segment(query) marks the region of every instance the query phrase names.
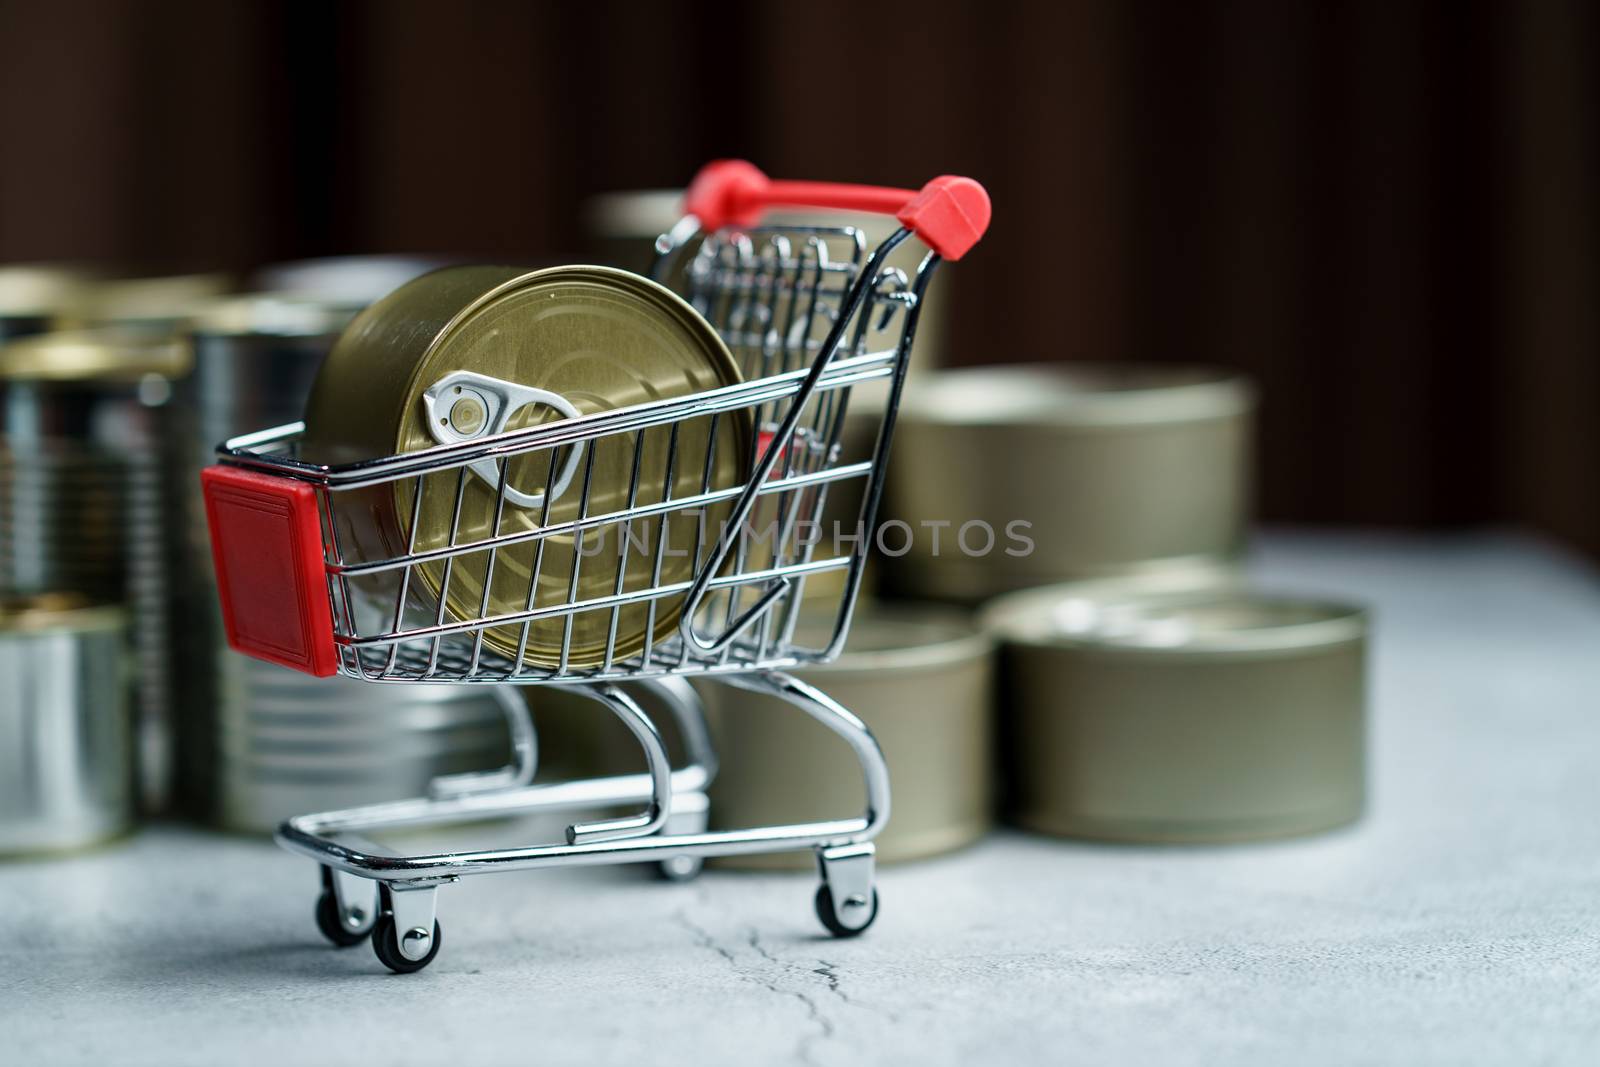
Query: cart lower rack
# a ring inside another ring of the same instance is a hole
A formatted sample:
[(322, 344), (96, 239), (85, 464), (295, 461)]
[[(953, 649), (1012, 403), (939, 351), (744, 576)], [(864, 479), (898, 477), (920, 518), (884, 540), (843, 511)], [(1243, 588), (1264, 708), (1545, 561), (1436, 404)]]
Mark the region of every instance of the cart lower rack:
[[(732, 360), (726, 383), (585, 412), (569, 396), (461, 366), (431, 382), (423, 396), (432, 446), (334, 464), (301, 454), (307, 427), (298, 423), (227, 442), (203, 477), (224, 620), (234, 649), (317, 675), (343, 674), (375, 683), (492, 684), (507, 715), (514, 756), (507, 768), (437, 779), (426, 797), (292, 818), (277, 831), (279, 843), (318, 862), (324, 887), (315, 912), (320, 930), (339, 946), (371, 940), (378, 959), (398, 973), (422, 969), (441, 949), (435, 891), (465, 875), (579, 864), (653, 862), (669, 879), (693, 878), (707, 856), (814, 849), (819, 863), (816, 915), (834, 936), (860, 935), (877, 916), (873, 840), (890, 816), (889, 775), (876, 741), (859, 717), (783, 670), (834, 658), (846, 639), (878, 505), (900, 395), (925, 287), (940, 260), (960, 258), (982, 235), (990, 216), (986, 193), (971, 179), (938, 177), (919, 192), (770, 180), (747, 163), (710, 164), (688, 189), (685, 219), (657, 242), (656, 278), (674, 279), (686, 304), (631, 275), (597, 280), (660, 302)], [(843, 738), (865, 779), (866, 810), (856, 818), (710, 832), (706, 791), (717, 766), (693, 676), (778, 697)], [(537, 738), (522, 686), (569, 685), (622, 720), (640, 746), (645, 770), (638, 774), (536, 785)], [(361, 836), (388, 827), (443, 824), (532, 811), (585, 812), (636, 806), (636, 812), (569, 824), (563, 841), (517, 848), (401, 856)], [(903, 227), (874, 249), (855, 227), (758, 227), (762, 213), (774, 205), (892, 213)], [(849, 480), (861, 484), (859, 523), (849, 549), (817, 552), (817, 529), (830, 486)], [(840, 435), (850, 405), (882, 416), (870, 456), (845, 456)], [(669, 713), (685, 757), (674, 767), (659, 725), (634, 696), (643, 691)], [(913, 274), (886, 265), (889, 253), (914, 233), (930, 250)], [(809, 647), (795, 637), (801, 612), (832, 618), (826, 641)], [(845, 578), (819, 599), (806, 582), (832, 571)], [(540, 408), (557, 416), (526, 426), (518, 414)], [(459, 314), (452, 326), (488, 306), (485, 298)], [(549, 282), (529, 275), (507, 285)]]

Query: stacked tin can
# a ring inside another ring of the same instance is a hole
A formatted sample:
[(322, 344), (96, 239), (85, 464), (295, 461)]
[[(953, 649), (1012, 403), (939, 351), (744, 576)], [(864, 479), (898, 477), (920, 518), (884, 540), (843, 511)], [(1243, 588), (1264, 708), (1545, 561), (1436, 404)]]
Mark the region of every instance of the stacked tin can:
[(1047, 833), (1146, 841), (1228, 841), (1325, 829), (1357, 818), (1363, 801), (1366, 617), (1359, 608), (1317, 598), (1260, 591), (1249, 584), (1240, 567), (1249, 517), (1253, 393), (1247, 382), (1225, 371), (1180, 365), (1068, 365), (951, 370), (911, 382), (902, 405), (882, 546), (891, 587), (900, 594), (987, 604), (982, 620), (1001, 643), (1001, 762), (1009, 817)]
[(134, 655), (134, 681), (141, 799), (148, 810), (164, 807), (170, 784), (170, 718), (171, 656), (168, 644), (171, 500), (167, 478), (173, 444), (170, 407), (173, 385), (188, 369), (188, 350), (176, 340), (102, 332), (43, 332), (0, 347), (0, 596), (34, 597), (70, 594), (92, 604), (127, 604)]
[(173, 481), (183, 487), (184, 557), (189, 561), (176, 591), (183, 670), (178, 735), (184, 809), (197, 818), (233, 829), (267, 832), (290, 815), (417, 795), (435, 775), (493, 768), (507, 759), (508, 744), (502, 709), (486, 691), (469, 687), (407, 687), (404, 691), (342, 679), (317, 679), (239, 655), (225, 648), (198, 479), (200, 469), (212, 461), (216, 444), (230, 436), (301, 420), (312, 382), (332, 343), (359, 307), (290, 295), (230, 297), (206, 309), (193, 322), (194, 373), (179, 386), (183, 450)]

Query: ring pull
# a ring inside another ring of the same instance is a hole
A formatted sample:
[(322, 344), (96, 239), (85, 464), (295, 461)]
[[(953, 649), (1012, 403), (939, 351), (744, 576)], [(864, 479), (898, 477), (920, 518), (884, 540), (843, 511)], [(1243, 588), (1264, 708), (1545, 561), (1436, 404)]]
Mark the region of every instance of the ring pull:
[[(512, 417), (531, 404), (551, 407), (570, 419), (582, 413), (560, 394), (467, 371), (455, 371), (438, 380), (422, 396), (429, 433), (439, 445), (458, 444), (505, 432)], [(570, 485), (577, 471), (584, 445), (575, 443), (561, 472), (551, 489), (554, 498), (560, 497)], [(468, 468), (494, 491), (501, 485), (500, 463), (494, 457), (485, 457), (471, 463)], [(546, 492), (526, 493), (508, 484), (504, 488), (505, 501), (523, 509), (543, 509)]]

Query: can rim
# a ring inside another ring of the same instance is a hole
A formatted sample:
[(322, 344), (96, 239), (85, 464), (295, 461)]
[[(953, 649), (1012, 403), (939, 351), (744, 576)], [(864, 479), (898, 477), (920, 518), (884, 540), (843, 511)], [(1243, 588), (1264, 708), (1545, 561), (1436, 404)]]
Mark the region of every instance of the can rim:
[[(1303, 651), (1364, 639), (1370, 615), (1362, 605), (1317, 596), (1261, 590), (1240, 582), (1181, 590), (1152, 591), (1117, 582), (1084, 582), (1030, 590), (1001, 597), (984, 610), (983, 619), (1003, 643), (1014, 646), (1072, 650), (1110, 655), (1181, 656), (1216, 656)], [(1230, 611), (1236, 620), (1240, 612), (1257, 616), (1255, 624), (1226, 625)]]
[(1112, 363), (1076, 362), (1056, 365), (1015, 364), (942, 370), (907, 383), (900, 416), (907, 421), (994, 428), (1045, 427), (1056, 429), (1087, 429), (1238, 417), (1254, 407), (1255, 391), (1247, 378), (1225, 368), (1191, 364)]

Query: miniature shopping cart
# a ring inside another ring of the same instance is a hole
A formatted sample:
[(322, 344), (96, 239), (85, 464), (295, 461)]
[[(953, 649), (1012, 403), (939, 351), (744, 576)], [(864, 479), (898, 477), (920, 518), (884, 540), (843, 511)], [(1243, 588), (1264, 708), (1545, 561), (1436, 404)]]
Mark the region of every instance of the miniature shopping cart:
[[(889, 776), (879, 746), (860, 718), (783, 669), (830, 660), (843, 648), (871, 537), (852, 537), (848, 551), (824, 550), (800, 529), (821, 517), (830, 486), (851, 480), (860, 488), (859, 529), (873, 530), (902, 385), (924, 294), (940, 259), (958, 259), (981, 238), (989, 219), (989, 198), (972, 179), (941, 176), (917, 191), (769, 180), (750, 164), (728, 160), (706, 166), (688, 190), (683, 221), (657, 240), (654, 277), (671, 285), (714, 326), (741, 367), (742, 381), (721, 388), (504, 431), (504, 418), (470, 439), (335, 467), (304, 462), (298, 452), (303, 423), (229, 440), (203, 479), (229, 643), (242, 652), (318, 675), (342, 674), (375, 683), (492, 684), (511, 724), (513, 762), (503, 769), (435, 779), (426, 797), (291, 818), (276, 833), (281, 845), (320, 864), (319, 928), (336, 945), (371, 939), (379, 960), (398, 973), (420, 970), (440, 951), (435, 890), (465, 875), (577, 864), (653, 862), (670, 878), (691, 878), (707, 856), (812, 849), (821, 873), (814, 907), (825, 928), (841, 938), (862, 933), (877, 916), (873, 840), (890, 816)], [(691, 676), (708, 676), (786, 700), (849, 742), (865, 776), (866, 810), (859, 818), (708, 832), (706, 791), (716, 763)], [(419, 621), (406, 607), (413, 571), (459, 563), (556, 536), (581, 538), (609, 530), (626, 544), (635, 523), (675, 521), (716, 506), (729, 518), (696, 545), (690, 581), (661, 582), (661, 540), (638, 547), (656, 580), (611, 594), (540, 605), (529, 589), (526, 610), (471, 613), (444, 610)], [(564, 492), (582, 494), (576, 519), (503, 533), (451, 529), (444, 547), (373, 557), (342, 542), (335, 516), (351, 494), (406, 483), (418, 515), (429, 492), (456, 493), (474, 477), (493, 487), (506, 508), (509, 464), (530, 456), (550, 472), (543, 503)], [(644, 751), (644, 773), (534, 785), (536, 735), (527, 704), (513, 686), (567, 685), (619, 716)], [(635, 807), (633, 814), (570, 825), (562, 842), (504, 849), (400, 855), (358, 835), (379, 828), (474, 820), (511, 813)], [(638, 451), (666, 436), (668, 485), (642, 494), (637, 458), (624, 507), (590, 511), (589, 478), (560, 477), (576, 457), (611, 439)], [(586, 613), (610, 614), (612, 641), (598, 662), (537, 664), (491, 647), (484, 634), (572, 621)], [(672, 471), (706, 469), (717, 427), (751, 436), (740, 482), (677, 495)], [(771, 207), (864, 211), (894, 216), (901, 227), (872, 249), (860, 228), (757, 224)], [(677, 626), (639, 649), (614, 645), (618, 611), (678, 604)], [(851, 460), (840, 442), (847, 411), (871, 404), (882, 419), (869, 455)], [(796, 633), (801, 604), (816, 613), (807, 582), (826, 589), (826, 639), (804, 643)], [(685, 754), (674, 767), (657, 724), (634, 694), (670, 711)], [(910, 272), (889, 265), (890, 253), (914, 233), (930, 250)], [(771, 515), (776, 534), (757, 544), (750, 518)], [(708, 436), (677, 433), (691, 419), (712, 427)], [(385, 578), (392, 603), (362, 589)]]

